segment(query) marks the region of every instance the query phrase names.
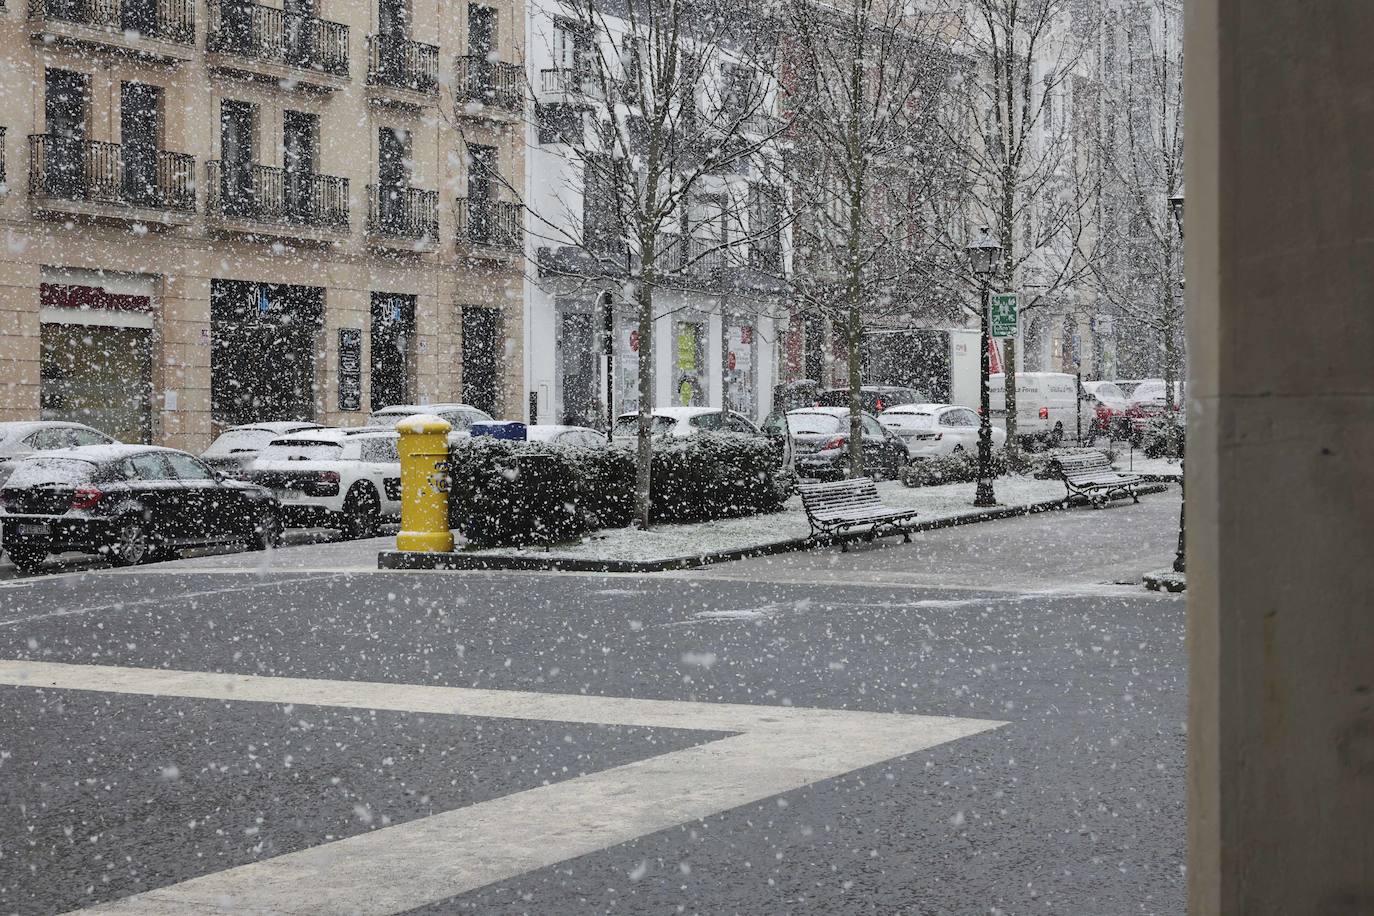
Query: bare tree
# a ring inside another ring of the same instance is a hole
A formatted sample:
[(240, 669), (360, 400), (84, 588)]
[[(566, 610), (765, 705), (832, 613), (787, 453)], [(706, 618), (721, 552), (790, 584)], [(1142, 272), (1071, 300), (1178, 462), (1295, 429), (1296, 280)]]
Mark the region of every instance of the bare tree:
[[(760, 236), (765, 227), (747, 225), (748, 199), (731, 176), (768, 157), (767, 152), (780, 127), (767, 114), (776, 95), (768, 78), (772, 49), (769, 30), (756, 28), (755, 17), (743, 5), (717, 0), (622, 0), (614, 5), (595, 0), (575, 0), (559, 7), (564, 17), (555, 68), (545, 74), (568, 99), (563, 123), (570, 176), (559, 214), (530, 210), (535, 235), (582, 252), (581, 275), (623, 284), (624, 300), (634, 308), (639, 336), (636, 514), (641, 527), (650, 523), (651, 419), (654, 402), (654, 325), (666, 312), (657, 306), (656, 292), (724, 261), (724, 255)], [(701, 202), (709, 201), (710, 213), (700, 213)]]
[[(1170, 211), (1170, 199), (1181, 195), (1184, 140), (1182, 102), (1183, 56), (1177, 0), (1156, 0), (1134, 6), (1126, 24), (1125, 57), (1126, 71), (1117, 91), (1111, 85), (1104, 90), (1116, 111), (1104, 119), (1101, 159), (1106, 185), (1100, 243), (1104, 256), (1094, 260), (1093, 278), (1097, 290), (1116, 316), (1159, 342), (1168, 408), (1175, 408), (1175, 382), (1182, 374), (1181, 338), (1183, 317), (1181, 231)], [(1117, 41), (1117, 35), (1107, 34), (1107, 41)]]
[(918, 5), (887, 0), (850, 0), (834, 5), (813, 0), (788, 0), (785, 7), (782, 63), (792, 125), (792, 147), (788, 163), (797, 267), (792, 277), (799, 308), (844, 329), (850, 397), (849, 467), (852, 477), (864, 474), (861, 388), (864, 332), (894, 317), (949, 312), (948, 299), (925, 297), (932, 262), (944, 254), (933, 200), (949, 190), (954, 168), (940, 120), (956, 64), (952, 46), (959, 32), (953, 6), (936, 0)]
[[(966, 40), (977, 71), (964, 83), (967, 111), (964, 122), (955, 122), (949, 138), (962, 149), (975, 211), (973, 221), (990, 224), (1002, 247), (1000, 284), (1021, 294), (1021, 313), (1030, 314), (1071, 294), (1091, 269), (1095, 212), (1102, 182), (1088, 160), (1092, 151), (1076, 132), (1074, 86), (1086, 63), (1085, 30), (1073, 18), (1084, 7), (1069, 0), (971, 0)], [(1016, 341), (1010, 338), (1004, 345), (1006, 427), (1008, 448), (1017, 448)]]

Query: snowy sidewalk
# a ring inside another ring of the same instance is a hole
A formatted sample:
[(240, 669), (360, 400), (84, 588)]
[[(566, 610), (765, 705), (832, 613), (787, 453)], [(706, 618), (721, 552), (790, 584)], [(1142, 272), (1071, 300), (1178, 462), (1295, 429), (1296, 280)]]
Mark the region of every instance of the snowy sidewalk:
[[(798, 498), (794, 496), (779, 513), (688, 524), (661, 524), (646, 532), (633, 528), (600, 530), (573, 541), (548, 547), (501, 547), (477, 550), (461, 548), (453, 554), (412, 554), (383, 550), (378, 562), (386, 568), (554, 568), (631, 572), (686, 567), (815, 546), (809, 539), (810, 529)], [(1065, 496), (1064, 484), (1057, 480), (1039, 480), (1028, 477), (1002, 477), (994, 483), (999, 506), (992, 510), (973, 507), (975, 483), (909, 488), (894, 480), (878, 484), (880, 497), (887, 506), (918, 509), (917, 529), (923, 529), (988, 520), (1057, 508)]]

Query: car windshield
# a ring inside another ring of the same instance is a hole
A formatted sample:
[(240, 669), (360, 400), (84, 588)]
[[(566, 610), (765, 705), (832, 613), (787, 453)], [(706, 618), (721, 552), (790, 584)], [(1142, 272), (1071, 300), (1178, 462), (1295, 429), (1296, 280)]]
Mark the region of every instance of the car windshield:
[(225, 456), (238, 453), (258, 451), (272, 441), (275, 434), (268, 430), (254, 429), (228, 430), (217, 438), (203, 454), (209, 457)]
[(813, 413), (790, 413), (787, 418), (788, 423), (791, 433), (795, 435), (820, 434), (827, 434), (839, 432), (843, 422), (842, 418), (831, 414)]
[[(631, 415), (618, 418), (613, 428), (613, 436), (622, 437), (633, 437), (638, 435), (638, 425), (637, 416)], [(675, 423), (671, 418), (659, 416), (652, 417), (651, 435), (663, 435), (669, 432), (674, 427)]]
[(437, 415), (448, 422), (455, 429), (468, 429), (475, 422), (491, 421), (494, 419), (484, 412), (474, 409), (468, 410), (456, 410), (440, 411)]
[(419, 412), (419, 410), (386, 408), (382, 410), (371, 413), (364, 425), (391, 427), (405, 417)]
[(1115, 384), (1109, 383), (1103, 383), (1097, 386), (1096, 393), (1099, 398), (1121, 400), (1125, 400), (1125, 397), (1121, 391)]
[(279, 440), (271, 443), (260, 452), (259, 458), (264, 461), (321, 461), (336, 460), (341, 457), (342, 447), (340, 443), (307, 440), (291, 441)]
[(32, 457), (19, 462), (6, 483), (6, 487), (17, 488), (49, 485), (72, 486), (88, 483), (95, 474), (96, 463), (77, 459), (54, 457)]

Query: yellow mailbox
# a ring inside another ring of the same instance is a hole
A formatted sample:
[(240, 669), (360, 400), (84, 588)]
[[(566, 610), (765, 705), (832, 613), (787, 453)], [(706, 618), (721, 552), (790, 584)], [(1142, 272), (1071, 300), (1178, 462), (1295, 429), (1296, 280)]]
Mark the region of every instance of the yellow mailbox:
[(397, 537), (397, 550), (421, 552), (448, 552), (453, 550), (454, 540), (448, 524), (449, 477), (448, 472), (448, 435), (452, 426), (446, 421), (434, 415), (420, 414), (405, 419), (398, 423), (402, 494), (402, 528)]

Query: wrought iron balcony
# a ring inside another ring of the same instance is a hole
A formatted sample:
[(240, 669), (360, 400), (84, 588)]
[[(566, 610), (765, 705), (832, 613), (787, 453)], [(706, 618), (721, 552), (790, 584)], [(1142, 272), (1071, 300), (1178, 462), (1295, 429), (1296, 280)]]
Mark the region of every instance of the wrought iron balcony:
[(455, 202), (456, 232), (459, 246), (514, 252), (521, 250), (524, 242), (521, 206), (514, 203), (484, 199), (458, 198)]
[(35, 204), (45, 207), (54, 201), (95, 206), (92, 215), (111, 215), (107, 208), (174, 211), (189, 214), (195, 210), (194, 162), (193, 156), (148, 147), (45, 135), (30, 135), (29, 193)]
[(757, 240), (750, 244), (748, 262), (750, 267), (761, 272), (773, 275), (782, 274), (783, 264), (781, 242), (779, 238)]
[(216, 161), (207, 162), (208, 184), (208, 212), (218, 219), (247, 221), (259, 224), (329, 230), (335, 232), (346, 232), (348, 228), (348, 179), (344, 178), (247, 163)]
[(414, 41), (397, 34), (368, 35), (368, 71), (367, 80), (369, 85), (409, 91), (429, 95), (438, 94), (438, 50), (436, 46)]
[(210, 19), (207, 35), (207, 51), (341, 77), (347, 77), (349, 33), (348, 25), (293, 13), (243, 0), (209, 0)]
[(505, 111), (518, 112), (523, 109), (525, 94), (523, 71), (519, 65), (501, 62), (494, 62), (477, 55), (463, 55), (455, 59), (454, 89), (456, 101), (460, 103), (477, 103)]
[(569, 100), (582, 99), (592, 100), (601, 98), (603, 94), (601, 85), (595, 72), (582, 68), (561, 67), (540, 70), (540, 89), (542, 95), (564, 98)]
[(692, 236), (687, 239), (686, 258), (682, 265), (685, 270), (697, 274), (710, 276), (719, 272), (724, 266), (726, 249), (720, 246), (724, 244), (718, 239)]
[(437, 244), (438, 232), (438, 220), (437, 215), (438, 191), (368, 185), (367, 189), (368, 199), (367, 233), (372, 236), (406, 242)]
[(194, 0), (30, 0), (28, 13), (30, 21), (53, 21), (86, 27), (116, 34), (126, 41), (144, 37), (193, 47), (195, 38)]

